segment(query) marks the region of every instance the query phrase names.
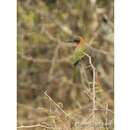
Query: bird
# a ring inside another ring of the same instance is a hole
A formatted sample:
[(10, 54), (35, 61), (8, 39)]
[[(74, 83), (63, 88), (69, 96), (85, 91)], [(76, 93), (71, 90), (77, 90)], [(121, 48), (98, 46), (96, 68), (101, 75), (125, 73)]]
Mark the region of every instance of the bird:
[(77, 71), (77, 66), (82, 59), (84, 57), (87, 50), (86, 44), (86, 40), (81, 36), (78, 36), (69, 41), (71, 43), (77, 44), (76, 45), (76, 47), (70, 59), (70, 61), (73, 66), (73, 80), (75, 83), (76, 79)]
[(72, 65), (76, 66), (81, 60), (85, 55), (85, 54), (87, 50), (86, 41), (83, 37), (79, 36), (75, 37), (74, 39), (68, 41), (71, 43), (77, 44), (76, 45), (76, 47), (72, 55), (70, 60), (72, 64)]

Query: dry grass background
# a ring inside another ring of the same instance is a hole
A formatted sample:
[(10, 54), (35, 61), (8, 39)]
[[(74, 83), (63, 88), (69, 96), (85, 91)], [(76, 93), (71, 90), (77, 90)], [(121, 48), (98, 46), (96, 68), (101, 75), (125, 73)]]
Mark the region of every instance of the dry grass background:
[[(114, 100), (113, 71), (114, 67), (113, 58), (113, 50), (114, 46), (113, 39), (113, 31), (114, 33), (113, 24), (113, 0), (18, 0), (17, 9), (18, 7), (18, 39), (17, 49), (18, 57), (18, 71), (17, 69), (18, 78), (17, 97), (18, 95), (17, 106), (17, 114), (18, 118), (17, 125), (19, 130), (60, 130), (113, 130), (114, 108), (113, 104)], [(74, 84), (72, 80), (72, 66), (69, 60), (70, 57), (73, 52), (75, 46), (66, 42), (69, 39), (76, 35), (82, 36), (86, 39), (88, 47), (86, 55), (78, 66), (78, 80)]]

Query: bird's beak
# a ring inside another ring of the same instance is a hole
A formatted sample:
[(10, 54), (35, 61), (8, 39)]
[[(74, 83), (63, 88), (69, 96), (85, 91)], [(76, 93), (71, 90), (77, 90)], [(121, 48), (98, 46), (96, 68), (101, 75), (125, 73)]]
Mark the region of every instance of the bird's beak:
[(79, 43), (81, 39), (78, 37), (77, 38), (73, 38), (67, 41), (67, 42), (72, 43)]
[(71, 39), (66, 42), (70, 43), (74, 43), (77, 42), (73, 39)]

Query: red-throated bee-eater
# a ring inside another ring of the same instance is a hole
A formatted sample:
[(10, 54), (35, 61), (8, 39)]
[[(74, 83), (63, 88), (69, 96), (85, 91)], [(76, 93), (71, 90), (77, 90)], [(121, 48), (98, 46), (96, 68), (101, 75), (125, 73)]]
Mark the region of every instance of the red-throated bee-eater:
[(69, 41), (69, 42), (77, 44), (76, 45), (76, 47), (72, 55), (71, 60), (70, 60), (73, 65), (76, 66), (85, 55), (86, 51), (87, 51), (86, 42), (84, 38), (79, 36), (79, 37), (74, 38), (74, 39)]
[(73, 75), (73, 79), (75, 83), (77, 72), (76, 65), (77, 67), (77, 65), (80, 61), (85, 55), (86, 51), (87, 51), (86, 42), (84, 38), (79, 36), (80, 37), (73, 38), (75, 39), (68, 41), (71, 43), (75, 43), (76, 45), (76, 47), (74, 51), (70, 60), (70, 61), (72, 64), (73, 65), (74, 65)]

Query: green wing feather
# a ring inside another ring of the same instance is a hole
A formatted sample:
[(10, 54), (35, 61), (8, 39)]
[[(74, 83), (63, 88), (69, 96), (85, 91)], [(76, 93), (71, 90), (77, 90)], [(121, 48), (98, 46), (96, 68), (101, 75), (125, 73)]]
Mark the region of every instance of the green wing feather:
[(77, 66), (76, 66), (81, 59), (85, 56), (86, 49), (87, 48), (83, 46), (81, 47), (76, 48), (71, 58), (71, 62), (74, 66), (73, 67), (73, 82), (76, 82), (77, 77), (78, 73), (77, 70)]
[(71, 58), (71, 62), (74, 66), (75, 65), (86, 55), (84, 54), (86, 51), (86, 47), (78, 47), (80, 48), (76, 48)]

